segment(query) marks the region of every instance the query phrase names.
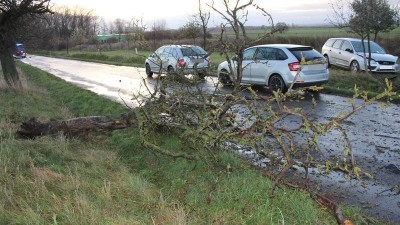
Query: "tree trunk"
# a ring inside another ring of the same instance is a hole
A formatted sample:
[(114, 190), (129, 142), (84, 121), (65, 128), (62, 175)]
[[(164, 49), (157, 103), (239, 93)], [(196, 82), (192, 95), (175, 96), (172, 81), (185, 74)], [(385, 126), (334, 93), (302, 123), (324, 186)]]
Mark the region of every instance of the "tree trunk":
[(207, 35), (207, 28), (203, 26), (203, 48), (206, 49)]
[(12, 53), (12, 42), (2, 35), (0, 37), (0, 60), (4, 78), (8, 86), (18, 87), (22, 87), (19, 77), (18, 72), (16, 68), (16, 65), (13, 58)]
[(373, 40), (375, 43), (378, 35), (378, 31), (375, 31), (374, 34), (374, 40)]
[(368, 74), (368, 64), (366, 54), (365, 43), (364, 45), (365, 38), (363, 37), (361, 37), (361, 44), (363, 51), (363, 61), (366, 74), (367, 72)]
[(67, 55), (69, 55), (69, 38), (67, 38), (66, 41), (66, 45)]
[(368, 31), (367, 35), (367, 39), (368, 43), (367, 41), (368, 47), (368, 68), (366, 68), (366, 71), (370, 72), (371, 70), (371, 53), (370, 38), (370, 34)]
[(94, 116), (74, 118), (69, 120), (61, 121), (52, 120), (48, 122), (39, 122), (36, 118), (32, 118), (22, 124), (17, 132), (19, 138), (29, 139), (33, 139), (37, 137), (44, 136), (53, 136), (57, 135), (62, 134), (68, 137), (75, 137), (82, 138), (87, 136), (90, 132), (110, 130), (123, 129), (130, 127), (135, 127), (137, 123), (135, 115), (133, 113), (129, 113), (120, 116), (119, 118), (114, 118), (114, 119), (104, 116)]

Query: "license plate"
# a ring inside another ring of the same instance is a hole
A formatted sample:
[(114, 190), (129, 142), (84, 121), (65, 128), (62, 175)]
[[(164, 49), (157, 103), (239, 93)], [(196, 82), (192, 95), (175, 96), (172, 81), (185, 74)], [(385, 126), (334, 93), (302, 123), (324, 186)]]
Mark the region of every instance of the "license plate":
[(382, 65), (381, 64), (380, 69), (386, 69), (384, 70), (393, 69), (393, 66)]
[(202, 58), (198, 59), (191, 60), (195, 63), (198, 63), (199, 64), (204, 62), (204, 59)]

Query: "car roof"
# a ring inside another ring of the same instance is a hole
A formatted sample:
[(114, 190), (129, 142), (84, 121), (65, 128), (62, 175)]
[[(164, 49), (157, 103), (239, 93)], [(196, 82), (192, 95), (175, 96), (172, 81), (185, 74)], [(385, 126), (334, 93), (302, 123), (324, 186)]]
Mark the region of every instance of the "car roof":
[[(331, 38), (330, 39), (336, 40), (340, 40), (355, 41), (361, 41), (361, 39), (357, 38)], [(374, 42), (372, 40), (369, 41)], [(368, 40), (363, 40), (366, 41)]]
[(286, 48), (295, 48), (304, 47), (313, 48), (310, 46), (303, 45), (291, 44), (266, 44), (262, 45), (252, 46), (253, 47), (269, 47)]
[(184, 47), (199, 47), (201, 46), (193, 45), (164, 45), (160, 47), (179, 47), (177, 48)]

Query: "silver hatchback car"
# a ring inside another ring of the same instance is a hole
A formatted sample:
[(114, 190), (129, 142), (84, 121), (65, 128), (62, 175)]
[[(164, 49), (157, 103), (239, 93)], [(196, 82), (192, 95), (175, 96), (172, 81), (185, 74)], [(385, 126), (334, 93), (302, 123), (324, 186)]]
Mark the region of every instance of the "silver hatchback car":
[[(242, 70), (242, 78), (241, 83), (264, 85), (268, 86), (270, 90), (275, 91), (280, 90), (284, 92), (294, 83), (294, 87), (304, 87), (323, 84), (329, 80), (329, 71), (324, 57), (320, 53), (309, 46), (286, 44), (270, 44), (268, 45), (260, 45), (251, 47), (246, 49), (243, 54)], [(225, 85), (231, 84), (233, 80), (229, 72), (229, 66), (227, 60), (218, 66), (218, 76), (221, 83)], [(299, 65), (303, 56), (306, 61), (313, 61), (317, 63), (310, 65)], [(233, 72), (237, 77), (236, 70), (236, 61), (234, 56), (231, 61), (233, 67)], [(294, 81), (296, 75), (300, 69), (300, 76)]]
[[(333, 65), (345, 68), (349, 68), (352, 72), (353, 71), (365, 70), (363, 48), (361, 39), (349, 38), (329, 38), (326, 42), (322, 48), (322, 53), (327, 60), (329, 65)], [(384, 49), (376, 43), (370, 40), (371, 54), (371, 59), (370, 70), (373, 72), (387, 72), (391, 73), (395, 72), (399, 72), (399, 66), (397, 63), (398, 57), (386, 53)], [(367, 41), (364, 41), (364, 46), (366, 50), (366, 57), (368, 57), (368, 48)]]
[(200, 78), (204, 78), (210, 66), (210, 58), (205, 50), (198, 46), (192, 45), (166, 45), (159, 48), (145, 60), (146, 74), (150, 77), (155, 73), (166, 73), (181, 72), (184, 74), (198, 74)]

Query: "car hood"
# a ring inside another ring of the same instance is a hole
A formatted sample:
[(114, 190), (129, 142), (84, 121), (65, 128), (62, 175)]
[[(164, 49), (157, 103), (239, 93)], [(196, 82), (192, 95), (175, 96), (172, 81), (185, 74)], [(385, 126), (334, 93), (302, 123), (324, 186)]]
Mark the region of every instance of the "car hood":
[[(375, 60), (376, 61), (384, 61), (397, 62), (398, 57), (396, 56), (395, 56), (388, 54), (384, 54), (372, 53), (371, 55), (371, 59)], [(361, 57), (363, 57), (363, 53), (359, 53), (357, 54)], [(366, 56), (367, 58), (369, 54), (367, 52)]]

